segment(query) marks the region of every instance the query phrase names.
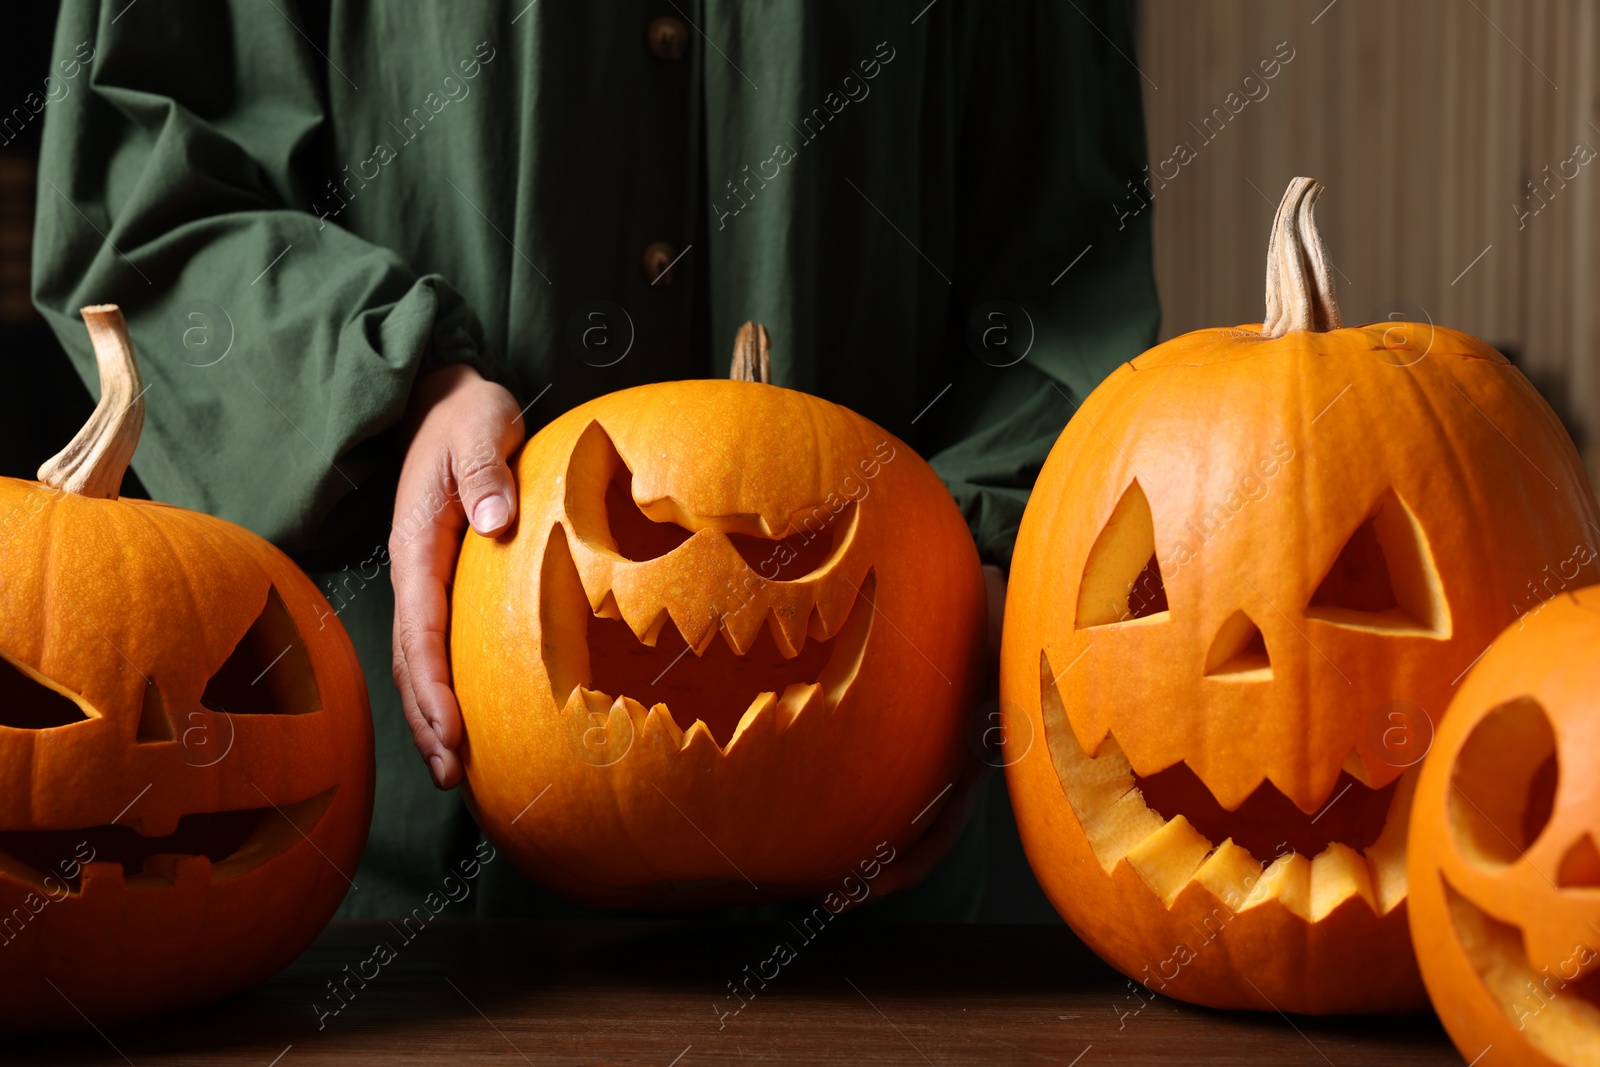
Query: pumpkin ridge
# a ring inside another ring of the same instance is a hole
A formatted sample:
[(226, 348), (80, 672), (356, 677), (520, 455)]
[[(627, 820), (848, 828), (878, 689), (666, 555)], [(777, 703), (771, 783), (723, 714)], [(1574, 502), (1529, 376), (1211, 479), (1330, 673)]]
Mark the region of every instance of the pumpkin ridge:
[[(157, 518), (135, 504), (129, 515), (136, 515), (163, 545), (168, 557), (167, 573), (177, 575), (177, 579), (173, 584), (178, 588), (188, 605), (190, 618), (198, 620), (206, 617), (183, 563), (184, 557), (178, 550), (167, 530)], [(209, 677), (226, 658), (225, 651), (223, 659), (206, 671)], [(157, 684), (152, 677), (146, 676), (146, 684)]]

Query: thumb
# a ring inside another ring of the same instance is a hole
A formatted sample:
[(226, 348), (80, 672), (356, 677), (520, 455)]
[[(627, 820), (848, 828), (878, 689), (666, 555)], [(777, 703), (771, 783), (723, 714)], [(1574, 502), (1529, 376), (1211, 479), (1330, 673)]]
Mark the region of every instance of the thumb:
[(515, 518), (518, 496), (514, 478), (506, 459), (523, 438), (520, 421), (513, 424), (497, 420), (497, 425), (488, 432), (472, 435), (463, 448), (452, 448), (452, 471), (463, 510), (474, 531), (485, 536), (494, 536), (507, 528)]

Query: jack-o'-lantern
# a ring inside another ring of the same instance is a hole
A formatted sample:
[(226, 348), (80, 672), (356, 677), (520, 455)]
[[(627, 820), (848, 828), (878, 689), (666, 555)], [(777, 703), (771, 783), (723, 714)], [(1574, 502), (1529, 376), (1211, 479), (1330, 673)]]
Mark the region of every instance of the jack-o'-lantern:
[(1104, 959), (1157, 992), (1206, 1005), (1318, 1013), (1409, 1010), (1424, 998), (1405, 921), (1405, 828), (1415, 770), (1458, 677), (1514, 615), (1548, 567), (1574, 559), (1566, 580), (1598, 578), (1596, 507), (1571, 441), (1528, 381), (1495, 350), (1464, 333), (1418, 323), (1341, 327), (1326, 253), (1311, 216), (1319, 185), (1296, 178), (1278, 210), (1268, 252), (1267, 323), (1189, 333), (1153, 348), (1109, 376), (1081, 405), (1044, 464), (1019, 531), (1007, 603), (1001, 673), (1007, 745), (1026, 755), (1008, 755), (1008, 777), (1022, 839), (1039, 882), (1068, 922)]
[(964, 762), (964, 726), (981, 682), (983, 580), (972, 538), (945, 485), (909, 447), (862, 417), (828, 401), (752, 379), (767, 362), (764, 331), (747, 323), (736, 355), (734, 380), (683, 381), (631, 388), (584, 403), (539, 430), (515, 461), (521, 501), (514, 529), (494, 539), (466, 535), (452, 597), (451, 664), (465, 726), (463, 750), (469, 805), (488, 836), (526, 873), (571, 898), (598, 905), (663, 909), (825, 894), (884, 842), (901, 849), (927, 832)]
[(350, 641), (309, 579), (272, 545), (223, 519), (117, 495), (143, 423), (143, 392), (120, 310), (109, 305), (83, 309), (100, 370), (102, 396), (90, 421), (66, 449), (40, 469), (40, 482), (0, 480), (0, 1029), (102, 1026), (223, 996), (265, 978), (291, 961), (321, 930), (351, 885), (369, 826), (373, 785), (372, 734), (364, 681)]
[(1465, 1059), (1485, 1065), (1600, 1065), (1600, 776), (1600, 585), (1555, 594), (1500, 635), (1463, 682), (1422, 771), (1413, 806), (1409, 862), (1411, 928), (1422, 975), (1439, 1016)]

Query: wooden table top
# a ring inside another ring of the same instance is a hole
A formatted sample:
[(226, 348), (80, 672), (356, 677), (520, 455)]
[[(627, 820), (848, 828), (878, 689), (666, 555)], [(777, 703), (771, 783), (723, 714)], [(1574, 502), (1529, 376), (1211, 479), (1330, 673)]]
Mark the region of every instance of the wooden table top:
[[(1210, 1011), (1135, 992), (1061, 926), (843, 924), (822, 929), (808, 942), (787, 924), (722, 924), (676, 921), (481, 922), (437, 920), (408, 943), (385, 922), (336, 922), (291, 968), (255, 989), (207, 1008), (109, 1031), (0, 1040), (0, 1062), (30, 1064), (249, 1064), (258, 1067), (298, 1067), (302, 1064), (634, 1064), (681, 1067), (710, 1063), (883, 1064), (1060, 1064), (1064, 1066), (1199, 1064), (1461, 1064), (1433, 1017), (1319, 1019)], [(339, 1007), (327, 985), (347, 980), (346, 966), (376, 976)], [(396, 950), (382, 967), (368, 962), (380, 941)], [(728, 983), (754, 990), (741, 1008)], [(795, 950), (785, 963), (772, 954), (780, 940)]]

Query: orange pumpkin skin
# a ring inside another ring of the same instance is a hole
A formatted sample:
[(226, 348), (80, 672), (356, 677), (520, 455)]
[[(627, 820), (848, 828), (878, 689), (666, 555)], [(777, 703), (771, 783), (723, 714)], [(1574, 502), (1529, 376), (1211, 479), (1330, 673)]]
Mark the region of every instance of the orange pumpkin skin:
[[(101, 1026), (212, 1000), (262, 980), (287, 964), (319, 933), (351, 885), (369, 826), (373, 793), (373, 739), (364, 680), (350, 641), (315, 586), (276, 548), (240, 527), (205, 515), (145, 501), (90, 498), (29, 482), (0, 478), (0, 671), (7, 672), (0, 716), (0, 1029)], [(209, 682), (243, 638), (254, 643), (246, 668), (278, 653), (262, 644), (291, 634), (284, 657), (259, 677), (249, 714), (226, 714), (201, 705)], [(249, 812), (205, 845), (244, 834), (243, 842), (215, 861), (175, 844), (166, 856), (149, 842), (215, 812)], [(82, 721), (43, 727), (12, 726), (50, 688), (78, 705)], [(114, 853), (129, 848), (156, 854), (119, 863)]]
[[(467, 797), (480, 825), (523, 871), (571, 898), (602, 906), (672, 908), (840, 891), (839, 880), (888, 845), (900, 849), (925, 832), (962, 763), (964, 723), (981, 683), (983, 579), (970, 535), (945, 486), (913, 450), (851, 411), (799, 392), (746, 381), (690, 381), (638, 387), (595, 399), (558, 418), (528, 441), (516, 463), (521, 503), (515, 529), (493, 541), (468, 533), (458, 565), (451, 618), (454, 679), (464, 718)], [(803, 557), (777, 564), (785, 534)]]
[[(1439, 326), (1385, 323), (1264, 338), (1259, 326), (1197, 331), (1156, 347), (1113, 373), (1084, 403), (1045, 463), (1019, 531), (1005, 620), (1001, 683), (1009, 782), (1021, 836), (1039, 882), (1074, 930), (1107, 961), (1157, 992), (1206, 1005), (1318, 1013), (1408, 1010), (1423, 1000), (1405, 923), (1404, 826), (1422, 736), (1387, 752), (1390, 701), (1409, 702), (1437, 722), (1458, 677), (1528, 600), (1545, 567), (1581, 555), (1584, 581), (1600, 576), (1594, 557), (1597, 512), (1574, 449), (1548, 407), (1519, 372), (1485, 343)], [(1181, 762), (1227, 813), (1239, 808), (1265, 781), (1305, 816), (1350, 805), (1334, 796), (1343, 770), (1358, 779), (1354, 800), (1399, 779), (1367, 853), (1335, 843), (1324, 853), (1262, 855), (1196, 832), (1182, 810), (1146, 810), (1147, 779)], [(1378, 611), (1345, 567), (1363, 529), (1384, 551), (1392, 603)], [(1312, 604), (1340, 573), (1353, 606)], [(1138, 591), (1145, 551), (1157, 557), (1162, 575)], [(1261, 645), (1242, 643), (1253, 623)]]
[(1600, 747), (1600, 587), (1554, 595), (1500, 635), (1461, 685), (1422, 771), (1413, 808), (1409, 862), (1411, 928), (1420, 967), (1435, 1008), (1463, 1057), (1489, 1064), (1573, 1066), (1600, 1062), (1600, 784), (1595, 774)]

